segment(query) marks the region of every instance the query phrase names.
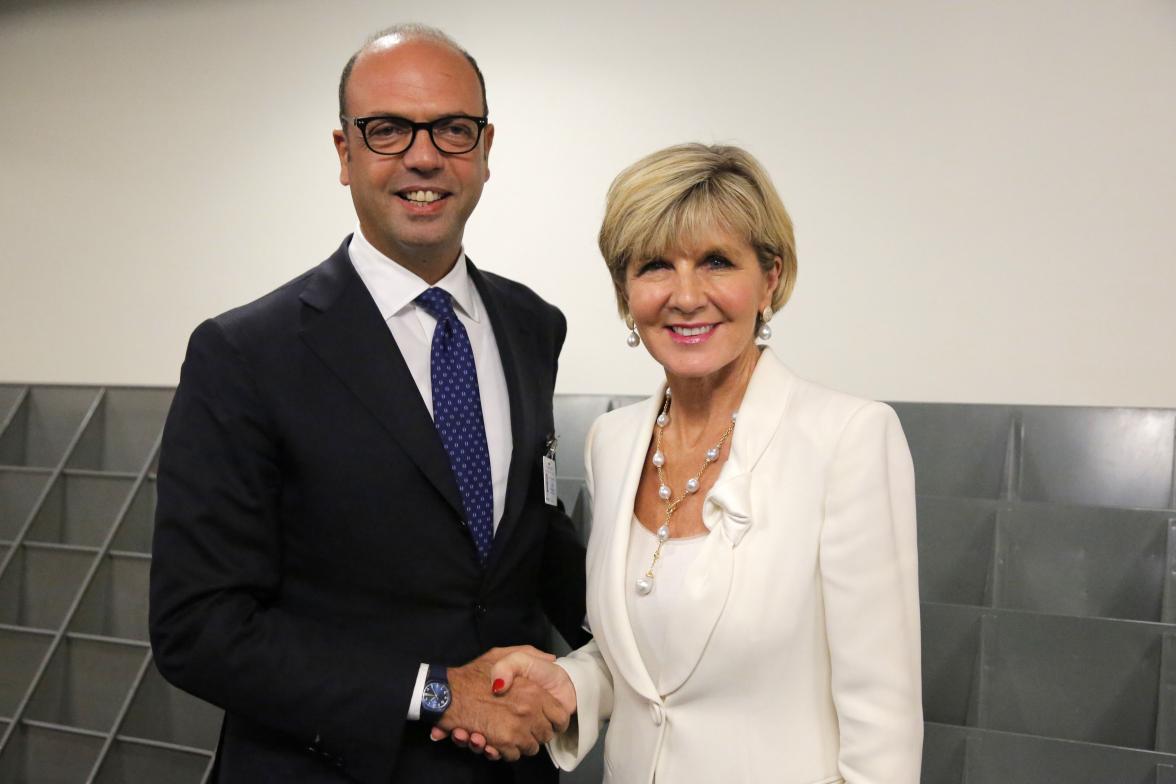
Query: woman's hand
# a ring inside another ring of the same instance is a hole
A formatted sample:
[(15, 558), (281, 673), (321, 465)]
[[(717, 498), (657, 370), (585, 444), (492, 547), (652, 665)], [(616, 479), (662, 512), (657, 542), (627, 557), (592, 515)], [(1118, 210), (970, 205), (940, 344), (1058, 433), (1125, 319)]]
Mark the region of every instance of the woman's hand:
[(527, 652), (519, 651), (507, 655), (496, 662), (491, 669), (492, 691), (497, 695), (506, 693), (516, 677), (526, 677), (547, 691), (556, 698), (569, 714), (574, 713), (577, 705), (574, 685), (564, 669), (551, 660), (534, 656)]
[[(553, 662), (554, 657), (549, 654), (534, 655), (530, 652), (516, 651), (498, 660), (491, 669), (491, 689), (494, 695), (505, 695), (516, 678), (523, 676), (550, 693), (570, 714), (576, 711), (576, 698), (574, 685), (565, 671)], [(452, 736), (455, 743), (494, 760), (500, 759), (501, 755), (494, 747), (486, 744), (486, 739), (479, 733), (471, 733), (461, 729), (454, 729)], [(445, 731), (435, 727), (431, 731), (431, 738), (436, 741), (446, 737)]]

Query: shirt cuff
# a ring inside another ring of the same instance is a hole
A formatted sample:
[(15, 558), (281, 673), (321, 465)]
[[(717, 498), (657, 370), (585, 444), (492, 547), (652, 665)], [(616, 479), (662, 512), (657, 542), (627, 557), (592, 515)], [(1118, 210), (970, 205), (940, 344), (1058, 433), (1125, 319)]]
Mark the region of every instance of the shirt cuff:
[(420, 720), (421, 700), (429, 666), (427, 663), (422, 663), (419, 668), (413, 691), (413, 695), (408, 709), (407, 718), (412, 721)]

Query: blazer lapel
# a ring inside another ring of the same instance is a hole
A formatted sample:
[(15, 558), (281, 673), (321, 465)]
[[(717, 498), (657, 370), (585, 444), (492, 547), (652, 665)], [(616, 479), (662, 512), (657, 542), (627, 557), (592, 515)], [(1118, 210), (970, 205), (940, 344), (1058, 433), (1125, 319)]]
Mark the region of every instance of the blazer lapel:
[[(664, 398), (664, 387), (645, 403), (640, 422), (631, 432), (631, 440), (628, 444), (628, 458), (614, 475), (622, 478), (623, 484), (614, 499), (601, 499), (598, 506), (607, 509), (614, 503), (611, 536), (601, 569), (601, 579), (595, 583), (600, 616), (592, 620), (602, 628), (599, 637), (607, 647), (619, 672), (634, 690), (648, 699), (657, 699), (658, 691), (640, 654), (628, 611), (627, 592), (635, 589), (626, 572), (629, 544), (637, 491), (655, 420)], [(625, 443), (616, 443), (616, 454), (624, 455)], [(603, 485), (597, 477), (597, 487)]]
[(333, 371), (373, 417), (386, 429), (455, 511), (460, 519), (464, 519), (464, 507), (444, 448), (405, 361), (375, 303), (352, 266), (347, 250), (350, 236), (336, 252), (313, 272), (299, 298), (315, 312), (305, 317), (301, 337), (313, 352)]
[(724, 608), (728, 597), (734, 569), (734, 557), (733, 548), (718, 531), (711, 530), (687, 575), (683, 587), (691, 608), (689, 614), (680, 618), (666, 631), (666, 656), (663, 660), (659, 688), (663, 696), (671, 694), (682, 686), (696, 667)]
[(752, 472), (778, 431), (792, 389), (791, 376), (770, 350), (764, 350), (746, 390), (732, 438), (732, 447), (719, 476), (704, 500), (703, 521), (710, 531), (683, 584), (692, 612), (678, 619), (667, 632), (665, 657), (658, 686), (663, 696), (673, 693), (685, 683), (696, 667), (725, 608), (736, 565), (735, 551), (746, 533), (754, 526), (757, 516), (752, 504)]

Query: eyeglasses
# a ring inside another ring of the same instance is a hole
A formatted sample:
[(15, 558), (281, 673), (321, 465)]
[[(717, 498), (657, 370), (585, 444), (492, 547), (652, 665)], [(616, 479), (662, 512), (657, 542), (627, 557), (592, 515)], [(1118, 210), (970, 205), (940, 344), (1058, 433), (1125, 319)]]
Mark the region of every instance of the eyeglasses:
[(383, 155), (396, 155), (406, 152), (414, 142), (418, 131), (425, 130), (436, 148), (445, 154), (461, 154), (469, 152), (475, 148), (488, 121), (487, 117), (476, 117), (464, 115), (454, 115), (442, 117), (429, 122), (415, 122), (398, 116), (373, 116), (354, 118), (340, 115), (344, 124), (350, 123), (355, 125), (362, 135), (366, 145), (372, 152)]

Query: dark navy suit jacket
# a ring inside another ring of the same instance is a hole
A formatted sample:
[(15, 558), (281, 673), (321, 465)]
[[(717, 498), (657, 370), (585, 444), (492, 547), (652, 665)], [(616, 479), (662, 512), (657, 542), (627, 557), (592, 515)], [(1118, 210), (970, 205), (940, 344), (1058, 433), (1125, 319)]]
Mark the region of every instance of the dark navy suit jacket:
[(440, 439), (395, 341), (348, 257), (347, 241), (325, 262), (269, 295), (201, 324), (193, 333), (163, 437), (151, 583), (151, 637), (158, 669), (175, 685), (225, 709), (216, 782), (426, 782), (555, 781), (555, 770), (545, 754), (511, 766), (489, 762), (447, 742), (431, 743), (426, 724), (405, 719), (420, 662), (461, 665), (493, 646), (527, 643), (546, 648), (549, 619), (573, 646), (584, 637), (584, 553), (565, 514), (543, 502), (541, 458), (553, 427), (552, 394), (566, 323), (561, 313), (521, 284), (469, 267), (497, 339), (509, 393), (513, 447), (505, 508), (486, 569), (480, 566), (463, 518), (460, 495)]

